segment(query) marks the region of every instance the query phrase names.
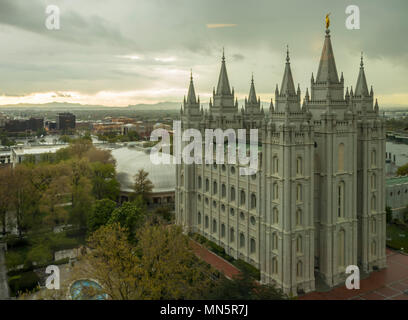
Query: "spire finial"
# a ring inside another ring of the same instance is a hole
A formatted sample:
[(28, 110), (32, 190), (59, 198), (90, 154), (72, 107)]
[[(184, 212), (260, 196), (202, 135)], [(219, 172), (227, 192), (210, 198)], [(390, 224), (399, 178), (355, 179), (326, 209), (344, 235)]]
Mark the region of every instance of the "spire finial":
[(360, 66), (363, 67), (364, 66), (363, 57), (363, 50), (361, 53), (361, 61)]
[(193, 81), (192, 67), (190, 70), (190, 80)]
[(225, 50), (223, 46), (222, 59), (223, 63), (225, 60)]
[(251, 82), (254, 83), (254, 76), (252, 71), (252, 73)]
[(287, 44), (287, 55), (286, 60), (288, 64), (290, 62), (289, 51), (289, 47)]

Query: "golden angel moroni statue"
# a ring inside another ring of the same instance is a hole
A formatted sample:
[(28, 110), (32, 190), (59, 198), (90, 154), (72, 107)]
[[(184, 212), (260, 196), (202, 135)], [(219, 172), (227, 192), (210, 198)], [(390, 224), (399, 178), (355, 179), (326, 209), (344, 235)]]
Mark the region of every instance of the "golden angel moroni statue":
[(326, 29), (328, 29), (330, 25), (330, 18), (329, 17), (331, 13), (328, 13), (326, 16)]

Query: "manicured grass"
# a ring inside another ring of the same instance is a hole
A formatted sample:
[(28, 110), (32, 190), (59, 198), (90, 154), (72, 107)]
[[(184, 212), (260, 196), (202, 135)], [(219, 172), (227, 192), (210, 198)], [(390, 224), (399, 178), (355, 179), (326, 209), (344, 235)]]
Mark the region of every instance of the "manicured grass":
[(408, 253), (408, 229), (406, 226), (393, 224), (389, 224), (388, 226), (387, 224), (387, 246), (393, 249), (400, 250), (406, 253)]

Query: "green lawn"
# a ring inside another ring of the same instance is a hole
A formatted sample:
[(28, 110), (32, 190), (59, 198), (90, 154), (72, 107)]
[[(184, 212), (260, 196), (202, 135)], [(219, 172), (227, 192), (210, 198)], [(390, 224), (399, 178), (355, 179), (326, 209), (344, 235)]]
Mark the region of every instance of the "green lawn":
[(389, 224), (388, 226), (387, 224), (387, 243), (386, 241), (387, 246), (393, 249), (400, 250), (406, 253), (408, 253), (408, 228), (406, 227), (393, 224)]

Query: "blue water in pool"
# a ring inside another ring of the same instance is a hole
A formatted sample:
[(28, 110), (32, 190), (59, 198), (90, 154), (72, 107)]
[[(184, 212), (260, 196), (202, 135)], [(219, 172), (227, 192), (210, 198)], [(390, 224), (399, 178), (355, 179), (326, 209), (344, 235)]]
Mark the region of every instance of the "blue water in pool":
[(88, 288), (93, 288), (97, 290), (102, 290), (102, 287), (97, 283), (93, 281), (89, 280), (79, 280), (74, 282), (71, 286), (70, 290), (71, 296), (73, 300), (105, 300), (107, 299), (107, 295), (102, 293), (101, 294), (97, 294), (93, 296), (88, 296), (86, 293), (82, 292)]

